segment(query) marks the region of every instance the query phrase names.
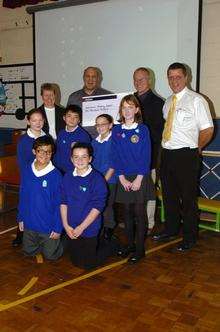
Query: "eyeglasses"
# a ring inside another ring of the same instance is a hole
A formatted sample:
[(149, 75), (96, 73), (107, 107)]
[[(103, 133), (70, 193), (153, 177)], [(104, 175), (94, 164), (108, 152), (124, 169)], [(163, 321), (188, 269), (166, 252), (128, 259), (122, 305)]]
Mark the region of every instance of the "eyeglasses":
[(110, 124), (108, 123), (104, 123), (102, 124), (98, 124), (94, 125), (98, 128), (99, 127), (104, 127)]
[(46, 151), (41, 149), (37, 149), (37, 153), (41, 155), (45, 155), (50, 156), (52, 153), (52, 151)]

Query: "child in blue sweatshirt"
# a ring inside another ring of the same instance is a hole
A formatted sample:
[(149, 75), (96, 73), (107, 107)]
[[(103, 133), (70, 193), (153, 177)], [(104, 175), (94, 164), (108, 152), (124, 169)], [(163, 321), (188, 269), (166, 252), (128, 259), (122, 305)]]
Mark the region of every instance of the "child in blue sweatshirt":
[(24, 231), (23, 240), (23, 250), (26, 255), (33, 256), (41, 252), (47, 260), (56, 260), (62, 255), (63, 249), (60, 240), (60, 235), (63, 228), (60, 213), (60, 202), (61, 198), (60, 193), (62, 177), (59, 171), (52, 165), (51, 158), (54, 151), (54, 144), (52, 138), (47, 136), (36, 138), (33, 145), (33, 152), (36, 159), (24, 169), (20, 187), (19, 206), (19, 216), (21, 221), (19, 221), (19, 227), (21, 231)]
[[(17, 148), (17, 158), (19, 169), (20, 174), (20, 178), (22, 178), (23, 172), (23, 171), (29, 163), (33, 161), (35, 156), (34, 155), (32, 150), (35, 139), (41, 136), (47, 135), (43, 132), (43, 130), (42, 129), (44, 125), (44, 118), (41, 111), (38, 109), (31, 109), (27, 115), (27, 122), (28, 128), (26, 134), (22, 135), (18, 143)], [(18, 227), (16, 237), (12, 242), (12, 246), (16, 247), (22, 244), (23, 231), (21, 233)]]
[(110, 240), (113, 234), (113, 231), (116, 224), (115, 221), (113, 205), (115, 201), (115, 197), (117, 177), (114, 174), (114, 169), (110, 168), (111, 150), (111, 144), (112, 140), (111, 136), (111, 132), (113, 125), (113, 118), (108, 114), (102, 114), (96, 117), (96, 129), (99, 134), (97, 138), (92, 140), (93, 154), (93, 159), (92, 164), (95, 169), (102, 173), (106, 180), (108, 184), (108, 190), (109, 188), (107, 205), (104, 212), (104, 237), (106, 240)]
[(72, 160), (74, 167), (74, 171), (67, 172), (64, 176), (62, 188), (62, 192), (61, 215), (64, 227), (68, 236), (68, 248), (72, 263), (77, 266), (88, 269), (95, 267), (103, 263), (106, 258), (114, 252), (113, 244), (109, 242), (105, 242), (101, 247), (98, 236), (100, 231), (102, 220), (101, 214), (105, 207), (107, 195), (107, 188), (105, 180), (100, 173), (93, 169), (90, 164), (92, 159), (92, 149), (91, 145), (84, 143), (76, 143), (72, 148)]
[(66, 128), (61, 130), (58, 134), (56, 144), (56, 153), (54, 159), (54, 163), (58, 169), (60, 169), (64, 174), (68, 171), (73, 169), (73, 165), (71, 161), (71, 147), (77, 142), (90, 143), (91, 139), (89, 134), (79, 125), (81, 121), (81, 109), (76, 105), (68, 105), (65, 111), (63, 118), (66, 124)]
[(120, 120), (121, 124), (114, 127), (112, 131), (112, 168), (119, 174), (119, 180), (116, 195), (116, 202), (120, 203), (124, 205), (125, 219), (125, 229), (129, 246), (118, 252), (120, 256), (125, 257), (132, 253), (128, 261), (131, 263), (135, 263), (145, 256), (145, 252), (144, 243), (147, 224), (146, 203), (149, 198), (149, 194), (151, 184), (149, 176), (150, 170), (151, 143), (148, 129), (145, 125), (141, 123), (141, 115), (139, 102), (134, 95), (126, 95), (121, 101), (119, 111)]

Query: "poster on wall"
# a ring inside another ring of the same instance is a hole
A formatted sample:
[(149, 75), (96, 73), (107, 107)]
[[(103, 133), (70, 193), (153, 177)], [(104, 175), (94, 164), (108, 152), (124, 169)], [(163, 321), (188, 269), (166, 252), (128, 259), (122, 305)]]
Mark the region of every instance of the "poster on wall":
[(4, 112), (14, 114), (17, 109), (21, 109), (27, 112), (31, 109), (35, 107), (35, 95), (34, 72), (34, 65), (32, 63), (28, 64), (4, 65), (0, 66), (0, 79), (2, 86), (2, 91), (4, 91), (5, 99), (2, 92), (2, 100), (4, 99), (1, 104), (4, 109)]

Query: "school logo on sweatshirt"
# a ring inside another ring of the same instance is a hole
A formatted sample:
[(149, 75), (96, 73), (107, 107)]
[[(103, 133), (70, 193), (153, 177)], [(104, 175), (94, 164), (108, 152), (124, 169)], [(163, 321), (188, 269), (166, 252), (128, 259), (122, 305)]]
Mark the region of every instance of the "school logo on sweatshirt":
[(42, 183), (42, 187), (47, 187), (47, 181), (45, 179)]
[(132, 135), (130, 139), (132, 143), (138, 143), (139, 139), (139, 136), (134, 134), (135, 135)]
[(79, 186), (79, 190), (85, 192), (86, 192), (87, 188), (83, 186)]

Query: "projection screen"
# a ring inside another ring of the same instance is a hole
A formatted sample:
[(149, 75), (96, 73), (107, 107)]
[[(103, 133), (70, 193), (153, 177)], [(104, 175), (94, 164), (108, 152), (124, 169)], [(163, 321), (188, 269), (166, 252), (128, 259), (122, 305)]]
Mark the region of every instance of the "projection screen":
[(65, 106), (70, 93), (82, 87), (82, 72), (88, 66), (97, 66), (103, 71), (103, 87), (116, 93), (134, 90), (132, 76), (135, 68), (142, 66), (150, 68), (154, 72), (155, 84), (155, 91), (164, 98), (170, 94), (166, 78), (166, 70), (169, 64), (176, 61), (186, 63), (192, 70), (192, 88), (196, 89), (198, 49), (199, 0), (111, 0), (106, 1), (35, 12), (36, 74), (37, 83), (38, 105), (40, 104), (40, 85), (45, 82), (58, 83), (62, 96), (61, 103)]

